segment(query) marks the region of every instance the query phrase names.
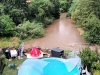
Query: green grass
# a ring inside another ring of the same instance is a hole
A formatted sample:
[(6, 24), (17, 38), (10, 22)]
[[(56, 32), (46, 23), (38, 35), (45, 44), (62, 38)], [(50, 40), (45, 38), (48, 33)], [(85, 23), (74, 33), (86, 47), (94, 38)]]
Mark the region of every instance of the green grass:
[(93, 74), (94, 75), (100, 75), (100, 70), (96, 70)]
[(19, 46), (21, 46), (19, 45), (23, 42), (29, 41), (27, 40), (34, 40), (36, 38), (27, 37), (27, 38), (23, 40), (19, 40), (21, 39), (17, 37), (4, 37), (0, 38), (0, 48), (8, 47)]
[(6, 47), (18, 46), (21, 42), (21, 40), (17, 37), (12, 37), (6, 38), (8, 37), (4, 37), (0, 38), (0, 46), (1, 48)]
[[(17, 66), (16, 68), (15, 70), (8, 68), (8, 65), (4, 68), (3, 73), (3, 75), (16, 75), (17, 74)], [(17, 64), (15, 65), (18, 66), (21, 65), (26, 58), (25, 56), (23, 59), (14, 59), (10, 61), (7, 60), (7, 64), (11, 64), (13, 63)]]

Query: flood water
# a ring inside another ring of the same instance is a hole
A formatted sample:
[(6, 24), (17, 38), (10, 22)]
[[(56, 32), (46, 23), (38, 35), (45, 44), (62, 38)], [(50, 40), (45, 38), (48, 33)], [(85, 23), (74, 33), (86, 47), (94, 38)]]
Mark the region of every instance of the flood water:
[(45, 29), (45, 33), (44, 37), (38, 39), (32, 40), (26, 42), (25, 48), (29, 48), (35, 46), (39, 46), (43, 48), (47, 48), (51, 49), (55, 47), (60, 47), (62, 49), (69, 49), (73, 50), (76, 49), (80, 49), (84, 46), (82, 44), (86, 43), (86, 42), (80, 34), (79, 30), (77, 29), (75, 23), (70, 19), (66, 18), (66, 13), (61, 13), (60, 18), (61, 19), (58, 19), (54, 20), (54, 22), (46, 28)]

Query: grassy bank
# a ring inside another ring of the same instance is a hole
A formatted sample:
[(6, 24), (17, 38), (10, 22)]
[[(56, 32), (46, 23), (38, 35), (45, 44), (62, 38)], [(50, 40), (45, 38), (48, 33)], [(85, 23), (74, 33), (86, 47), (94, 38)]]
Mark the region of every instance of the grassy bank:
[[(28, 38), (24, 40), (21, 40), (17, 37), (11, 37), (7, 38), (7, 37), (2, 38), (4, 37), (0, 38), (0, 48), (9, 47), (18, 46), (23, 42), (25, 42), (32, 39), (33, 38)], [(3, 71), (3, 75), (16, 75), (17, 71), (17, 67), (16, 68), (15, 70), (8, 68), (8, 64), (12, 64), (15, 63), (16, 65), (17, 66), (21, 65), (22, 63), (26, 58), (25, 56), (23, 59), (14, 59), (10, 61), (7, 60), (7, 65), (4, 69)]]
[(18, 37), (12, 37), (6, 38), (8, 37), (2, 37), (4, 38), (0, 38), (0, 48), (7, 47), (17, 46), (20, 45), (21, 41)]
[(6, 38), (8, 37), (3, 37), (1, 38), (0, 39), (0, 48), (9, 47), (18, 46), (23, 42), (25, 42), (29, 40), (34, 39), (34, 38), (29, 37), (23, 40), (21, 40), (17, 37), (12, 37)]
[(12, 64), (15, 63), (15, 65), (18, 66), (22, 64), (22, 62), (27, 58), (25, 57), (22, 59), (14, 59), (10, 61), (7, 60), (7, 65), (4, 69), (3, 71), (3, 75), (16, 75), (17, 73), (17, 67), (16, 68), (15, 70), (8, 68), (8, 64)]

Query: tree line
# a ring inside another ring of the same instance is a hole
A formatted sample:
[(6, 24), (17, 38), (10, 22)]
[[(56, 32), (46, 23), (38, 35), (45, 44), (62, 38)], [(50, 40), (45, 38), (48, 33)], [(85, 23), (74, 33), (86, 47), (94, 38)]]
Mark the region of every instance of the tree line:
[(0, 36), (4, 37), (11, 36), (17, 36), (23, 39), (27, 38), (28, 36), (32, 36), (30, 37), (35, 38), (42, 37), (45, 32), (43, 28), (48, 26), (46, 25), (48, 25), (54, 21), (52, 20), (59, 18), (60, 14), (60, 13), (64, 12), (68, 12), (68, 16), (76, 22), (77, 26), (77, 27), (81, 27), (85, 32), (84, 32), (83, 36), (88, 42), (93, 43), (100, 44), (100, 13), (99, 15), (100, 9), (99, 10), (100, 5), (100, 1), (98, 0), (64, 0), (41, 0), (35, 1), (37, 0), (31, 0), (31, 2), (29, 3), (26, 2), (26, 0), (18, 0), (20, 1), (14, 0), (0, 0)]
[(5, 37), (14, 36), (21, 37), (19, 38), (24, 39), (30, 36), (33, 38), (37, 38), (42, 37), (44, 33), (44, 29), (43, 28), (47, 26), (49, 24), (53, 22), (53, 20), (59, 18), (60, 14), (60, 12), (64, 12), (67, 11), (68, 7), (70, 6), (71, 0), (36, 0), (38, 1), (34, 0), (30, 0), (30, 2), (28, 2), (25, 0), (0, 0), (0, 36)]
[(68, 16), (72, 17), (70, 18), (72, 19), (76, 22), (77, 26), (77, 27), (81, 27), (85, 32), (84, 32), (83, 36), (88, 42), (96, 44), (94, 43), (99, 44), (100, 44), (100, 13), (99, 15), (100, 9), (99, 10), (100, 6), (100, 0), (73, 0), (70, 9), (69, 7)]
[(36, 38), (37, 37), (40, 36), (40, 37), (42, 36), (44, 31), (43, 28), (44, 27), (46, 27), (46, 25), (52, 23), (53, 20), (57, 18), (59, 18), (59, 14), (60, 14), (58, 10), (59, 10), (59, 1), (57, 0), (41, 0), (35, 1), (37, 0), (31, 0), (31, 2), (29, 3), (26, 2), (26, 0), (1, 0), (0, 3), (0, 36), (4, 36), (2, 37), (7, 36), (5, 37), (10, 36), (17, 36), (23, 39), (24, 38), (28, 37), (28, 36), (32, 35), (32, 37), (35, 37), (31, 34), (34, 34)]

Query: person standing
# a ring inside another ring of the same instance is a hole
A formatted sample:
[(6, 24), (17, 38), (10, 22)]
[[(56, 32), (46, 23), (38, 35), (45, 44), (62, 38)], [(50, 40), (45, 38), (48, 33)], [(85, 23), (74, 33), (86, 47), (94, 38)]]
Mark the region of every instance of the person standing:
[(24, 51), (24, 47), (25, 43), (23, 42), (21, 46), (21, 48), (20, 59), (22, 59), (24, 55), (23, 53)]

